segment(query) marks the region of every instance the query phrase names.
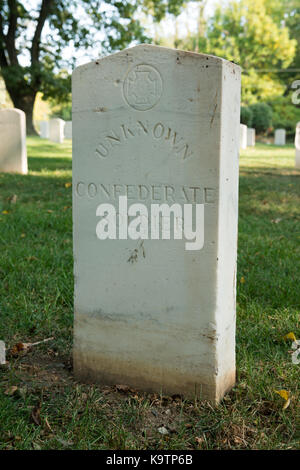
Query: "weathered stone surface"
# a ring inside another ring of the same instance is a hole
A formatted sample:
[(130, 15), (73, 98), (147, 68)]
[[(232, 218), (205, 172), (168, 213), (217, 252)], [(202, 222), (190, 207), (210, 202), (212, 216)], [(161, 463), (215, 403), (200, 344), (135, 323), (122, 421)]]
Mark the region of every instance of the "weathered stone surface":
[(275, 131), (274, 144), (277, 145), (285, 145), (286, 143), (286, 130), (284, 129), (276, 129)]
[(66, 139), (72, 139), (72, 121), (66, 121), (65, 124), (64, 131), (64, 135)]
[[(146, 390), (195, 395), (217, 402), (235, 382), (235, 281), (237, 239), (240, 88), (240, 68), (232, 63), (216, 57), (146, 45), (141, 45), (78, 67), (73, 74), (73, 213), (75, 295), (74, 370), (78, 379), (109, 384), (123, 383)], [(166, 240), (98, 239), (96, 229), (99, 219), (95, 212), (101, 203), (109, 203), (118, 206), (118, 198), (127, 194), (128, 204), (143, 203), (150, 209), (151, 204), (183, 204), (204, 205), (204, 247), (197, 251), (186, 251), (185, 240)]]
[(42, 138), (49, 139), (49, 121), (40, 121), (40, 137)]
[(26, 123), (25, 114), (22, 110), (15, 109), (4, 109), (0, 110), (0, 172), (8, 172), (26, 174), (28, 170), (27, 161), (26, 138)]
[(63, 143), (64, 139), (64, 129), (65, 121), (59, 118), (54, 118), (56, 119), (51, 119), (49, 122), (49, 139), (54, 142), (59, 143)]
[(246, 149), (247, 147), (247, 126), (243, 124), (240, 124), (240, 148), (242, 149)]
[(296, 127), (295, 136), (295, 167), (300, 169), (300, 122), (298, 122)]
[(255, 129), (253, 128), (247, 128), (247, 146), (255, 146)]

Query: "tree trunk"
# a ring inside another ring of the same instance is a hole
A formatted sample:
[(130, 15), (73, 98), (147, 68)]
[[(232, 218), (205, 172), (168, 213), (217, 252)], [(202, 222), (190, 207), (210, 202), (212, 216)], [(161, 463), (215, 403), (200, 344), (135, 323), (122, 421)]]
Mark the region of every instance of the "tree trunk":
[(33, 122), (33, 110), (36, 94), (36, 92), (32, 92), (32, 94), (23, 96), (19, 96), (17, 97), (11, 96), (11, 98), (14, 104), (15, 108), (21, 109), (21, 110), (25, 112), (26, 118), (26, 131), (27, 135), (38, 135), (38, 134), (34, 127)]

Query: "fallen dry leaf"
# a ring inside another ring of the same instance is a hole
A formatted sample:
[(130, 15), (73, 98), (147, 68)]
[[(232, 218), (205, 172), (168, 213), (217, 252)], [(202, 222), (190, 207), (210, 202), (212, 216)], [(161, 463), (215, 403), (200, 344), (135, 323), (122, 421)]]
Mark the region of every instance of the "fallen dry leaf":
[(195, 440), (199, 446), (201, 444), (204, 442), (204, 438), (202, 437), (195, 437)]
[(12, 386), (10, 387), (7, 389), (6, 389), (4, 393), (6, 393), (4, 394), (10, 396), (13, 395), (18, 389), (18, 387), (16, 386)]
[(50, 430), (52, 433), (52, 429), (48, 421), (47, 417), (45, 417), (45, 424), (49, 431)]
[(133, 393), (135, 392), (135, 390), (131, 388), (127, 385), (123, 384), (118, 384), (115, 386), (117, 391), (124, 393), (130, 392)]
[(17, 195), (15, 194), (9, 198), (9, 202), (12, 204), (16, 204), (17, 200)]
[(47, 342), (54, 339), (54, 337), (51, 337), (46, 339), (32, 343), (25, 343), (21, 342), (17, 343), (10, 349), (10, 353), (14, 356), (15, 356), (22, 352), (26, 352), (34, 346)]
[(284, 390), (278, 390), (280, 391), (275, 390), (275, 393), (279, 394), (284, 400), (288, 400), (289, 396), (289, 392), (288, 391), (283, 389)]
[(282, 408), (284, 411), (290, 404), (290, 402), (289, 391), (283, 389), (278, 391), (276, 389), (275, 392), (276, 393), (282, 398), (286, 401), (285, 402)]
[(283, 339), (286, 340), (291, 339), (289, 340), (296, 341), (296, 337), (294, 333), (292, 332), (288, 333), (287, 335), (283, 336)]
[(288, 398), (285, 402), (282, 408), (284, 411), (290, 404), (290, 399)]
[(38, 261), (38, 257), (37, 259), (35, 256), (31, 256), (26, 259), (29, 261), (35, 261), (33, 260)]
[(41, 411), (40, 405), (38, 405), (34, 407), (31, 414), (32, 419), (37, 426), (41, 425), (40, 409)]

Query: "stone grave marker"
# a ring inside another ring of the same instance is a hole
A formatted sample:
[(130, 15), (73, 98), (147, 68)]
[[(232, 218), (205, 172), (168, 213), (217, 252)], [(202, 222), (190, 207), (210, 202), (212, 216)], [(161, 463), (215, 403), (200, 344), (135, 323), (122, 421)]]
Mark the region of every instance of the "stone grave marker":
[(13, 108), (15, 109), (4, 109), (0, 110), (0, 172), (7, 172), (27, 174), (28, 170), (27, 161), (26, 138), (26, 120), (25, 113), (21, 110)]
[(147, 45), (140, 45), (78, 67), (73, 74), (73, 217), (75, 296), (74, 369), (77, 379), (108, 384), (125, 384), (145, 390), (205, 398), (216, 402), (235, 384), (235, 316), (238, 197), (238, 173), (240, 98), (240, 67), (218, 57)]
[(59, 143), (63, 143), (64, 139), (64, 129), (65, 121), (59, 118), (54, 118), (56, 119), (51, 119), (49, 122), (49, 139), (54, 142)]
[(67, 139), (72, 139), (72, 121), (67, 121), (65, 122), (64, 133), (64, 137)]
[(246, 149), (247, 147), (247, 126), (243, 124), (240, 124), (240, 148), (242, 149)]
[(40, 137), (42, 138), (49, 139), (49, 121), (40, 121)]
[(255, 129), (253, 128), (247, 128), (247, 146), (255, 146)]
[(285, 145), (286, 143), (286, 130), (284, 129), (276, 129), (275, 132), (274, 144), (277, 145)]

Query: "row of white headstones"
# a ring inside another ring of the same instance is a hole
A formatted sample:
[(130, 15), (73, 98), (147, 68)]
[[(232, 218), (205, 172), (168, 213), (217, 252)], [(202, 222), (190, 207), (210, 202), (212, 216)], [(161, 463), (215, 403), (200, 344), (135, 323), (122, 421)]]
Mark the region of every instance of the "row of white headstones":
[(54, 142), (59, 143), (63, 143), (64, 139), (72, 139), (72, 121), (65, 121), (59, 118), (55, 118), (48, 121), (39, 121), (40, 133), (40, 137), (43, 138), (48, 139)]
[[(7, 172), (27, 174), (28, 170), (26, 142), (26, 120), (25, 113), (21, 110), (13, 108), (14, 109), (4, 109), (0, 110), (0, 172)], [(63, 143), (64, 139), (72, 139), (72, 121), (65, 121), (58, 118), (40, 122), (40, 137), (45, 138), (57, 143)]]
[[(255, 146), (255, 142), (256, 132), (254, 128), (248, 128), (247, 125), (240, 124), (240, 149), (244, 149), (248, 147)], [(286, 129), (276, 129), (274, 136), (274, 144), (279, 146), (286, 145)], [(299, 134), (299, 129), (300, 123), (298, 123), (296, 129), (295, 141), (296, 153), (300, 146), (300, 140), (299, 136), (297, 141), (297, 128), (298, 130), (298, 136)]]
[[(28, 170), (27, 163), (26, 140), (26, 124), (25, 115), (23, 111), (16, 109), (4, 109), (0, 111), (0, 132), (2, 136), (0, 144), (0, 171), (5, 172), (14, 172), (26, 174)], [(39, 121), (40, 133), (40, 137), (58, 143), (63, 143), (64, 139), (72, 139), (72, 121), (65, 121), (59, 118), (55, 118), (48, 121)], [(248, 128), (245, 124), (240, 124), (240, 148), (244, 149), (248, 147), (255, 146), (255, 128)], [(296, 168), (300, 168), (300, 122), (296, 125), (295, 142), (295, 164)], [(274, 145), (286, 145), (286, 133), (285, 129), (276, 129), (275, 134)]]

